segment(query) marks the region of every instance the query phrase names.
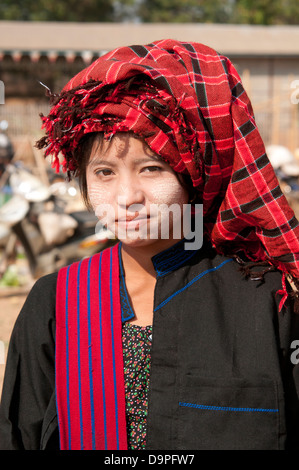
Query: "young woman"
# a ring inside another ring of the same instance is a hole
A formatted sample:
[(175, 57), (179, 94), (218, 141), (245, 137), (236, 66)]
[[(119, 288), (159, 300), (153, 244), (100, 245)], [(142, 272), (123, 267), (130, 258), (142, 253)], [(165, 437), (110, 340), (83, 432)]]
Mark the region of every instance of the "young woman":
[[(119, 240), (113, 247), (37, 281), (18, 318), (11, 338), (1, 404), (0, 433), (1, 448), (16, 449), (275, 449), (298, 448), (298, 368), (297, 363), (298, 317), (295, 313), (299, 263), (298, 222), (281, 192), (254, 121), (251, 106), (237, 73), (230, 61), (204, 45), (163, 40), (149, 45), (120, 48), (102, 57), (71, 80), (59, 95), (52, 95), (53, 105), (49, 115), (43, 118), (46, 136), (37, 144), (71, 175), (79, 176), (84, 199)], [(203, 243), (191, 243), (190, 232), (196, 238), (200, 225), (197, 218), (203, 215)], [(191, 212), (192, 224), (185, 223)]]

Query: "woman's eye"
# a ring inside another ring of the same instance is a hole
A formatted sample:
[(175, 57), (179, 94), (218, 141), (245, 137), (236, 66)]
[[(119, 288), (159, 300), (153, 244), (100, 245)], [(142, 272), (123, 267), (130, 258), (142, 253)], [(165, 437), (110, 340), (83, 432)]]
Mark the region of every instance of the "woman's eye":
[(146, 172), (154, 172), (159, 171), (162, 169), (158, 166), (148, 166), (142, 169), (144, 170), (141, 171)]
[(95, 174), (99, 176), (110, 176), (112, 174), (112, 170), (108, 169), (99, 169), (95, 171)]

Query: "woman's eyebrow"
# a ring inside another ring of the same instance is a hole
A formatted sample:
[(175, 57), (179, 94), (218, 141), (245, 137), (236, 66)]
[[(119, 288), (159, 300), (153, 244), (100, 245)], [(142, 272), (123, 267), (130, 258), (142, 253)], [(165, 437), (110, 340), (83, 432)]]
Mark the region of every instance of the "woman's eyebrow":
[(92, 168), (97, 165), (102, 164), (100, 165), (105, 165), (111, 167), (115, 167), (116, 165), (116, 163), (114, 163), (111, 161), (103, 160), (102, 158), (98, 157), (96, 157), (89, 161), (87, 165), (88, 166)]
[(161, 162), (162, 164), (163, 160), (162, 161), (161, 157), (157, 156), (153, 155), (155, 156), (149, 156), (147, 157), (134, 159), (134, 164), (139, 165), (137, 164), (152, 163), (157, 163)]
[[(163, 159), (159, 156), (155, 155), (151, 156), (147, 156), (142, 158), (137, 158), (133, 160), (134, 165), (139, 165), (151, 163), (164, 163)], [(113, 167), (117, 166), (117, 163), (112, 161), (113, 160), (105, 160), (100, 157), (96, 157), (94, 158), (88, 162), (87, 166), (91, 168), (94, 168), (94, 166), (99, 165), (103, 165), (111, 167)]]

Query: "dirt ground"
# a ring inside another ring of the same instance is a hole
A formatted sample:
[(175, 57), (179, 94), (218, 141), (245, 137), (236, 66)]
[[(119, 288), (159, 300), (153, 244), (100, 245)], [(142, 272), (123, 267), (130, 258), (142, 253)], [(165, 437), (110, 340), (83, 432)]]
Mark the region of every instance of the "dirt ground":
[(15, 321), (22, 307), (31, 286), (30, 285), (21, 288), (15, 287), (0, 288), (0, 340), (1, 344), (0, 365), (0, 394), (2, 390), (3, 380), (8, 346), (11, 334)]

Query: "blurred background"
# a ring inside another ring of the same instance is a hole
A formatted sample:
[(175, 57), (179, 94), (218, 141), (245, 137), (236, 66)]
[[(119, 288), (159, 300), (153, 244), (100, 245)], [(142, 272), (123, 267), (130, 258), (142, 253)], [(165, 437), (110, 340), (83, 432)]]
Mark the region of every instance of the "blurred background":
[[(113, 237), (96, 223), (95, 217), (85, 210), (80, 198), (76, 181), (67, 183), (63, 174), (55, 174), (50, 164), (34, 146), (37, 139), (42, 136), (40, 113), (48, 114), (49, 106), (46, 90), (58, 92), (71, 77), (98, 57), (118, 46), (150, 42), (158, 39), (167, 38), (205, 43), (231, 59), (236, 67), (252, 102), (257, 122), (271, 161), (284, 191), (297, 216), (299, 212), (299, 134), (298, 130), (299, 72), (299, 0), (105, 0), (70, 0), (63, 2), (56, 0), (2, 0), (0, 7), (0, 340), (6, 351), (12, 326), (30, 288), (37, 277), (97, 251), (114, 242)], [(0, 356), (0, 381), (4, 362)]]

